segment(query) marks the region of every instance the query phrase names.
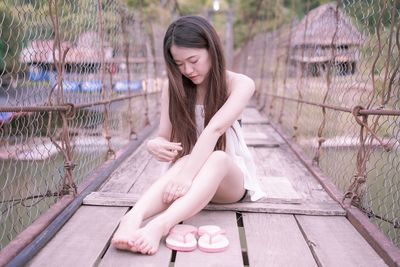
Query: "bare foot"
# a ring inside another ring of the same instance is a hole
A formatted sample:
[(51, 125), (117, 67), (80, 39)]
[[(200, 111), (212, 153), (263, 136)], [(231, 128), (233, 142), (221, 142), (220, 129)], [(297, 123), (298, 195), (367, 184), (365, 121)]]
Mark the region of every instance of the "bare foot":
[(112, 245), (116, 247), (118, 249), (125, 250), (129, 250), (134, 252), (138, 251), (136, 249), (128, 244), (129, 240), (130, 242), (134, 236), (135, 233), (139, 228), (142, 222), (141, 218), (137, 216), (133, 216), (133, 215), (128, 213), (121, 219), (120, 224), (111, 241)]
[(163, 224), (157, 223), (159, 222), (150, 221), (145, 227), (141, 228), (135, 232), (134, 237), (129, 243), (132, 247), (136, 248), (137, 252), (139, 252), (143, 254), (147, 254), (152, 255), (156, 253), (159, 247), (160, 241), (162, 237), (166, 234), (166, 230), (164, 228)]

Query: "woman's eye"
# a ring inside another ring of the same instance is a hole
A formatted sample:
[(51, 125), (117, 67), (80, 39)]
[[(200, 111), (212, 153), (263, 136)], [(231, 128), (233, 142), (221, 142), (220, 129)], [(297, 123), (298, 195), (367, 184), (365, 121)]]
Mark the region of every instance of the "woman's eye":
[(193, 61), (190, 63), (195, 64), (199, 61), (197, 60)]

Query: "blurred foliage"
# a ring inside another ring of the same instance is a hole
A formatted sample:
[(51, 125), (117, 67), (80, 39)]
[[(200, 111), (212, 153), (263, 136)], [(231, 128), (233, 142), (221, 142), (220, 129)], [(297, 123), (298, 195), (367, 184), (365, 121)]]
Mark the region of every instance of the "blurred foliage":
[[(128, 6), (133, 9), (143, 11), (143, 16), (155, 22), (170, 23), (165, 19), (160, 22), (160, 18), (176, 18), (180, 16), (193, 14), (208, 17), (220, 34), (223, 35), (226, 21), (226, 13), (228, 9), (232, 9), (235, 17), (234, 22), (234, 44), (235, 48), (240, 47), (249, 38), (261, 31), (269, 31), (275, 29), (288, 22), (290, 18), (295, 14), (300, 20), (307, 11), (320, 5), (332, 1), (330, 0), (220, 0), (220, 11), (212, 11), (213, 0), (199, 0), (195, 1), (191, 0), (127, 0)], [(294, 9), (293, 14), (291, 10)]]
[[(325, 0), (220, 0), (221, 9), (217, 11), (212, 11), (213, 0), (125, 0), (131, 11), (140, 15), (143, 21), (167, 26), (172, 20), (182, 15), (195, 14), (208, 17), (222, 37), (226, 26), (227, 12), (230, 8), (234, 14), (234, 48), (241, 47), (245, 41), (250, 39), (259, 32), (275, 30), (284, 25), (288, 25), (290, 19), (295, 18), (298, 22), (310, 10), (322, 4), (337, 1)], [(0, 40), (0, 71), (12, 71), (21, 49), (31, 40), (38, 39), (51, 39), (54, 35), (51, 20), (49, 16), (48, 0), (3, 0), (0, 4), (1, 31)], [(58, 8), (61, 38), (65, 41), (75, 42), (83, 32), (97, 29), (97, 1), (77, 0), (64, 0), (59, 2)], [(363, 32), (364, 27), (372, 36), (376, 32), (375, 23), (382, 10), (382, 27), (390, 27), (390, 11), (393, 1), (383, 0), (344, 0), (340, 3), (356, 26)], [(107, 38), (116, 30), (120, 18), (113, 15), (115, 2), (110, 0), (101, 0), (103, 9), (104, 26), (106, 31), (105, 39), (111, 43), (118, 41)], [(400, 14), (400, 1), (397, 1), (397, 18)]]
[[(376, 34), (376, 26), (378, 25), (376, 22), (380, 16), (382, 16), (381, 21), (380, 27), (389, 27), (391, 23), (391, 12), (394, 2), (389, 0), (365, 0), (361, 1), (355, 0), (343, 0), (343, 7), (347, 13), (351, 14), (353, 19), (365, 27), (365, 25), (370, 34)], [(395, 18), (399, 18), (400, 14), (400, 1), (397, 1), (396, 8)]]
[(19, 34), (15, 34), (18, 30), (20, 24), (18, 19), (13, 17), (11, 13), (10, 8), (4, 3), (0, 3), (0, 19), (1, 23), (0, 40), (0, 75), (3, 75), (5, 73), (12, 73), (17, 71), (16, 66), (18, 66), (18, 57), (21, 50), (21, 46), (23, 45), (24, 41), (23, 35)]

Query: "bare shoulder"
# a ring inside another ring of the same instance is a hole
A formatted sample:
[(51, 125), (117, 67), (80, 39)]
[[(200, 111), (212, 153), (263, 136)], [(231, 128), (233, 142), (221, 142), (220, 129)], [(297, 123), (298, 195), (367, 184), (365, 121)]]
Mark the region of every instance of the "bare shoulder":
[(243, 74), (230, 71), (227, 71), (227, 82), (229, 94), (233, 91), (238, 89), (243, 90), (247, 90), (251, 92), (255, 91), (255, 84), (253, 80), (249, 77)]

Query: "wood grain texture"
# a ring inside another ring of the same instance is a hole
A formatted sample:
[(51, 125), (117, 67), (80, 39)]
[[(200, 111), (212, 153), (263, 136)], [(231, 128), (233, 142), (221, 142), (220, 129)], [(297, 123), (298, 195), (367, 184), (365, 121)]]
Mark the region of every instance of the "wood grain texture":
[(30, 261), (29, 266), (33, 267), (54, 266), (60, 267), (64, 266), (68, 267), (73, 266), (92, 266), (97, 262), (107, 247), (110, 239), (119, 222), (119, 220), (126, 212), (128, 208), (116, 207), (102, 207), (82, 206), (78, 210), (49, 243)]
[(248, 118), (250, 119), (243, 119), (242, 121), (242, 125), (255, 124), (257, 125), (262, 124), (269, 124), (269, 120), (263, 118), (259, 119), (254, 119)]
[(172, 251), (165, 246), (164, 238), (162, 240), (159, 249), (155, 255), (143, 255), (138, 253), (134, 253), (126, 251), (122, 251), (110, 246), (101, 260), (99, 264), (100, 267), (127, 267), (131, 266), (150, 267), (156, 266), (159, 267), (168, 267), (172, 256)]
[(262, 168), (266, 177), (271, 176), (276, 176), (287, 177), (291, 183), (293, 187), (302, 198), (307, 200), (319, 202), (324, 201), (332, 202), (332, 199), (318, 182), (312, 175), (293, 154), (287, 146), (281, 146), (278, 148), (255, 148), (256, 156), (262, 164), (257, 166), (258, 168)]
[(219, 226), (226, 230), (226, 235), (230, 243), (229, 247), (224, 252), (216, 253), (206, 253), (196, 249), (195, 251), (186, 253), (178, 252), (176, 258), (174, 267), (184, 267), (188, 266), (193, 267), (220, 267), (224, 266), (235, 267), (243, 266), (242, 256), (238, 229), (236, 221), (236, 213), (227, 211), (215, 212), (203, 211), (183, 223), (195, 225), (197, 227), (210, 224)]
[[(304, 201), (293, 203), (295, 204), (281, 202), (281, 199), (272, 199), (266, 198), (256, 202), (244, 202), (246, 201), (230, 204), (209, 204), (203, 209), (208, 210), (220, 210), (243, 211), (265, 213), (305, 214), (312, 215), (332, 215), (343, 216), (346, 214), (343, 208), (337, 202), (310, 202)], [(141, 195), (137, 193), (128, 193), (130, 194), (107, 192), (93, 192), (84, 199), (84, 205), (115, 206), (133, 206)]]
[(373, 249), (357, 231), (345, 217), (332, 217), (310, 216), (296, 216), (296, 217), (307, 238), (312, 245), (319, 262), (324, 266), (387, 266)]
[(243, 120), (252, 119), (265, 119), (259, 112), (256, 108), (245, 108), (242, 113), (241, 119), (242, 118)]
[(99, 191), (106, 192), (127, 192), (137, 180), (143, 172), (145, 172), (151, 158), (144, 145), (141, 145), (130, 157), (121, 164), (118, 169), (111, 174), (109, 179), (102, 185)]
[(266, 135), (271, 141), (276, 142), (280, 144), (285, 144), (285, 142), (281, 137), (270, 125), (262, 124), (243, 124), (242, 127), (244, 133), (261, 133)]
[(319, 203), (288, 204), (262, 203), (263, 202), (246, 203), (240, 202), (240, 203), (220, 205), (221, 204), (211, 204), (206, 206), (205, 210), (224, 210), (241, 211), (257, 213), (267, 213), (290, 214), (319, 215), (344, 216), (346, 213), (340, 205), (336, 203), (327, 203), (323, 202)]
[(290, 181), (287, 177), (283, 176), (279, 177), (280, 176), (269, 176), (265, 177), (261, 177), (261, 184), (264, 191), (267, 195), (267, 199), (279, 199), (284, 200), (288, 203), (301, 203), (303, 199), (301, 195), (297, 193), (297, 192), (293, 187)]
[[(345, 210), (336, 202), (332, 200), (313, 176), (300, 162), (273, 128), (266, 124), (256, 109), (246, 109), (243, 115), (243, 127), (247, 141), (254, 144), (249, 149), (253, 156), (257, 169), (257, 177), (267, 193), (267, 197), (257, 202), (250, 202), (248, 198), (239, 203), (222, 205), (210, 204), (201, 212), (185, 222), (197, 226), (208, 224), (216, 224), (225, 228), (230, 242), (230, 248), (221, 254), (203, 253), (198, 250), (188, 253), (177, 253), (175, 263), (176, 267), (187, 266), (243, 266), (242, 256), (235, 212), (242, 211), (250, 266), (315, 266), (316, 262), (311, 252), (315, 252), (315, 257), (322, 266), (384, 266), (383, 262), (347, 220)], [(171, 252), (165, 245), (165, 239), (161, 240), (160, 249), (155, 256), (146, 256), (118, 250), (109, 246), (109, 241), (118, 224), (119, 220), (126, 212), (129, 206), (133, 206), (141, 195), (165, 170), (165, 165), (151, 158), (144, 144), (127, 159), (110, 177), (98, 192), (94, 192), (84, 199), (84, 204), (63, 228), (31, 262), (29, 266), (170, 266)], [(257, 121), (261, 123), (252, 124)]]
[(303, 237), (301, 232), (296, 223), (294, 216), (290, 215), (276, 214), (261, 214), (243, 214), (243, 221), (248, 250), (249, 266), (255, 267), (274, 266), (317, 266), (317, 265), (307, 244)]
[[(279, 141), (274, 137), (276, 136), (266, 134), (256, 127), (251, 127), (244, 126), (243, 129), (243, 137), (248, 147), (256, 146), (275, 147), (279, 147), (284, 142)], [(252, 128), (254, 129), (252, 130), (247, 128)], [(256, 129), (255, 131), (254, 128)]]
[(165, 170), (165, 163), (162, 163), (153, 158), (149, 161), (145, 171), (141, 173), (137, 180), (133, 185), (129, 191), (129, 193), (132, 193), (141, 195), (146, 189), (150, 187), (153, 182), (160, 177)]

